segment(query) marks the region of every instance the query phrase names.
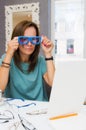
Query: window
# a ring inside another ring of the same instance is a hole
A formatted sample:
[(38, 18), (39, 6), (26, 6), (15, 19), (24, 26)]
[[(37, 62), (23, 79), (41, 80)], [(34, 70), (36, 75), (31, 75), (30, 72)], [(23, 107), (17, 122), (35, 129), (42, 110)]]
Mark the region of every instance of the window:
[(54, 51), (56, 58), (57, 56), (60, 57), (75, 57), (73, 58), (77, 57), (81, 58), (83, 57), (84, 43), (84, 0), (54, 0), (54, 26), (55, 34), (54, 38), (55, 42), (55, 53)]

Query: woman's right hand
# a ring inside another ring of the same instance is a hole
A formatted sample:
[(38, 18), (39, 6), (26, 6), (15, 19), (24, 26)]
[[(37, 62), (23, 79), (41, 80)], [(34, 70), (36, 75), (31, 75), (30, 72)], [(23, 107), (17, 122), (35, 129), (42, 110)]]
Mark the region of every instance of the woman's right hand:
[(15, 51), (18, 49), (19, 45), (18, 41), (18, 37), (14, 37), (12, 40), (7, 43), (8, 47), (7, 48), (7, 52), (6, 52), (8, 56), (9, 54), (12, 59), (13, 56)]

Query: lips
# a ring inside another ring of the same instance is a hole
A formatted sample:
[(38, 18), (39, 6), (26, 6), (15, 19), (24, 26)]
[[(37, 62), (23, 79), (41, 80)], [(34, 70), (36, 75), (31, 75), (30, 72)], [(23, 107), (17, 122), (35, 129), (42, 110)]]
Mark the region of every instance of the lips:
[(31, 45), (23, 45), (23, 47), (24, 51), (28, 52), (32, 52), (31, 53), (34, 51), (34, 47)]

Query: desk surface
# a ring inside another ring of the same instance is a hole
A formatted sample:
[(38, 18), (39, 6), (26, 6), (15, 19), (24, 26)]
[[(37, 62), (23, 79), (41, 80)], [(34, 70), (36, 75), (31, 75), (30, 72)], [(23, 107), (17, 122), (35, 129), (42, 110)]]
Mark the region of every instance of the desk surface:
[(26, 129), (22, 126), (20, 118), (21, 116), (21, 119), (29, 122), (28, 128), (29, 126), (30, 128), (30, 130), (34, 130), (33, 128), (35, 128), (35, 130), (57, 130), (57, 129), (60, 130), (86, 130), (86, 123), (85, 125), (86, 119), (86, 105), (83, 106), (81, 112), (77, 115), (79, 116), (70, 117), (63, 119), (56, 120), (50, 121), (48, 118), (47, 109), (48, 111), (48, 104), (50, 103), (46, 102), (32, 101), (27, 101), (29, 100), (23, 101), (18, 99), (10, 100), (5, 99), (4, 104), (3, 102), (0, 106), (0, 117), (1, 119), (2, 117), (1, 113), (2, 114), (8, 111), (12, 112), (12, 113), (14, 117), (13, 119), (8, 121), (8, 122), (3, 123), (3, 120), (2, 122), (0, 118), (0, 128), (0, 129), (5, 130), (24, 130)]

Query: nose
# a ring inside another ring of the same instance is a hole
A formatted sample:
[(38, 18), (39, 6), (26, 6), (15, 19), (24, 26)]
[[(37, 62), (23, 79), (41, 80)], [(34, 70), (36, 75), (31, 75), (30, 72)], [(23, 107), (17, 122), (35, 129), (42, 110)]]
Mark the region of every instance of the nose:
[(33, 44), (29, 41), (28, 44), (30, 46)]

